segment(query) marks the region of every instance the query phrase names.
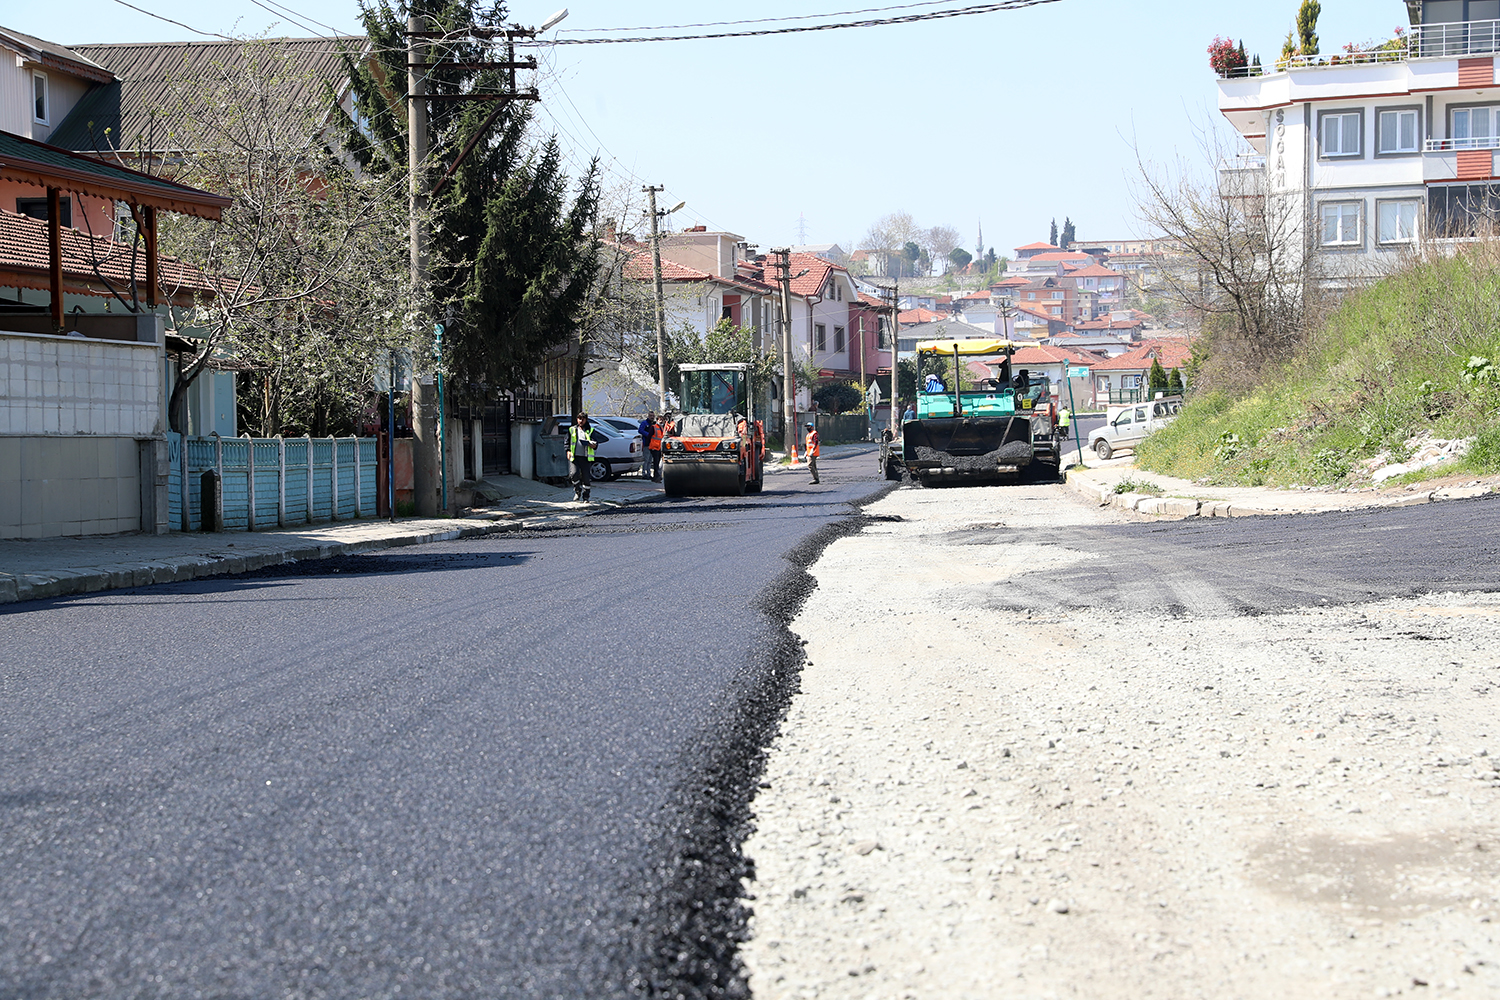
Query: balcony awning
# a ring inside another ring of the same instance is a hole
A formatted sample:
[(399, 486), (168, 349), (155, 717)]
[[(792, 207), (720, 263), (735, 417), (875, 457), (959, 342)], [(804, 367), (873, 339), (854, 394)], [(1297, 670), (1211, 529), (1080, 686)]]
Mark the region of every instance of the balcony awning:
[(163, 210), (218, 221), (232, 199), (109, 163), (0, 130), (0, 179), (45, 189), (49, 206), (47, 223), (48, 271), (53, 328), (62, 329), (64, 281), (60, 195), (63, 191), (130, 205), (145, 243), (146, 297), (149, 308), (157, 305), (159, 278), (156, 211)]

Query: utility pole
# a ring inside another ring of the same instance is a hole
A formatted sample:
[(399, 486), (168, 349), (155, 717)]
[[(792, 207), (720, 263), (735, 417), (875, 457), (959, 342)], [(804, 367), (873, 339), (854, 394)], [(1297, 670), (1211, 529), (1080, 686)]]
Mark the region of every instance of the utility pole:
[[(408, 150), (410, 278), (418, 314), (426, 318), (429, 296), (426, 247), (426, 218), (429, 204), (426, 175), (428, 151), (428, 106), (426, 98), (426, 44), (423, 34), (423, 18), (414, 14), (408, 18)], [(439, 459), (432, 420), (442, 415), (432, 413), (433, 400), (429, 399), (421, 369), (429, 366), (418, 362), (419, 352), (414, 351), (410, 390), (413, 439), (413, 483), (416, 514), (421, 517), (432, 517), (438, 513), (437, 476)]]
[(899, 429), (897, 410), (899, 401), (898, 353), (899, 345), (899, 279), (895, 279), (890, 289), (891, 317), (891, 390), (890, 429), (893, 441)]
[(797, 455), (795, 417), (795, 376), (792, 364), (791, 335), (790, 248), (777, 248), (770, 252), (776, 257), (777, 281), (781, 295), (779, 326), (783, 368), (783, 442), (791, 459), (795, 462)]
[[(428, 211), (432, 196), (441, 190), (496, 119), (506, 103), (516, 100), (540, 100), (535, 87), (522, 94), (515, 89), (514, 69), (536, 69), (535, 58), (515, 61), (512, 40), (517, 37), (534, 37), (537, 32), (515, 26), (508, 28), (467, 28), (465, 33), (480, 38), (506, 38), (508, 56), (505, 62), (464, 63), (427, 61), (429, 39), (446, 37), (443, 33), (427, 30), (424, 17), (413, 15), (408, 17), (407, 78), (410, 278), (421, 329), (430, 319), (431, 296), (426, 252)], [(446, 488), (440, 505), (439, 494), (440, 469), (446, 475), (446, 456), (441, 454), (442, 424), (445, 416), (438, 371), (430, 387), (420, 372), (422, 351), (413, 350), (410, 384), (413, 440), (413, 488), (417, 515), (427, 517), (435, 516), (446, 503)], [(433, 100), (454, 101), (496, 101), (496, 109), (470, 137), (435, 187), (430, 188), (428, 175), (430, 146), (428, 102)], [(503, 92), (429, 93), (429, 72), (450, 68), (509, 70), (509, 89)]]
[(648, 194), (653, 267), (658, 369), (658, 404), (663, 413), (666, 409), (666, 365), (664, 297), (659, 235), (659, 217), (656, 195), (665, 189), (659, 185), (646, 185), (641, 189)]

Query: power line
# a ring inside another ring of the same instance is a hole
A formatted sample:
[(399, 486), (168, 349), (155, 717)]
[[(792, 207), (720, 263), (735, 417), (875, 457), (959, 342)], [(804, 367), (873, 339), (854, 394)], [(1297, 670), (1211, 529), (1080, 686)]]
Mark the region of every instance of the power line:
[(669, 25), (583, 29), (559, 29), (559, 35), (563, 32), (581, 33), (592, 31), (602, 32), (679, 30), (689, 28), (730, 26), (821, 19), (867, 13), (874, 13), (937, 5), (953, 2), (953, 0), (923, 0), (919, 2), (885, 7), (871, 8), (803, 15)]
[(134, 5), (123, 0), (114, 0), (114, 2), (152, 18), (180, 27), (199, 35), (230, 41), (235, 41), (232, 37), (213, 32), (208, 32), (197, 29), (183, 23)]
[(534, 41), (519, 43), (528, 46), (638, 43), (669, 41), (685, 41), (766, 36), (843, 29), (906, 24), (1022, 9), (1061, 2), (1061, 0), (1003, 0), (1003, 2), (979, 4), (963, 8), (917, 13), (888, 18), (873, 18), (829, 24), (807, 25), (745, 31), (718, 32), (703, 34), (576, 38), (558, 38), (551, 41)]

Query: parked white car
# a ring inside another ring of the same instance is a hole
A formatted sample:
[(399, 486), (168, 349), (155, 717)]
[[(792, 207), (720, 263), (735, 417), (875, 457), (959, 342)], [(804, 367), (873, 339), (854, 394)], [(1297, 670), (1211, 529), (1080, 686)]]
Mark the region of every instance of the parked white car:
[(1126, 450), (1133, 451), (1145, 437), (1169, 423), (1181, 411), (1182, 397), (1172, 396), (1139, 403), (1109, 408), (1104, 425), (1090, 433), (1089, 445), (1102, 460), (1110, 459), (1116, 451)]

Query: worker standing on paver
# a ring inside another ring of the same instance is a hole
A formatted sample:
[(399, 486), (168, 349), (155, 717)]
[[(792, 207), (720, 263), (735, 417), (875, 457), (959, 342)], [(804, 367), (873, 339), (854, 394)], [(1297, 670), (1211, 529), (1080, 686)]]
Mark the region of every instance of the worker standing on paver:
[(1059, 411), (1057, 422), (1057, 426), (1060, 439), (1066, 440), (1070, 431), (1072, 415), (1068, 408), (1064, 406)]
[(820, 483), (817, 466), (817, 458), (820, 452), (819, 444), (820, 440), (813, 422), (808, 422), (805, 426), (806, 430), (805, 451), (809, 470), (811, 474), (811, 483), (816, 484)]
[(593, 430), (587, 413), (581, 413), (576, 416), (574, 425), (570, 429), (567, 451), (567, 457), (572, 467), (571, 479), (574, 487), (575, 501), (589, 502), (591, 487), (591, 467), (595, 459), (597, 442), (603, 437)]

